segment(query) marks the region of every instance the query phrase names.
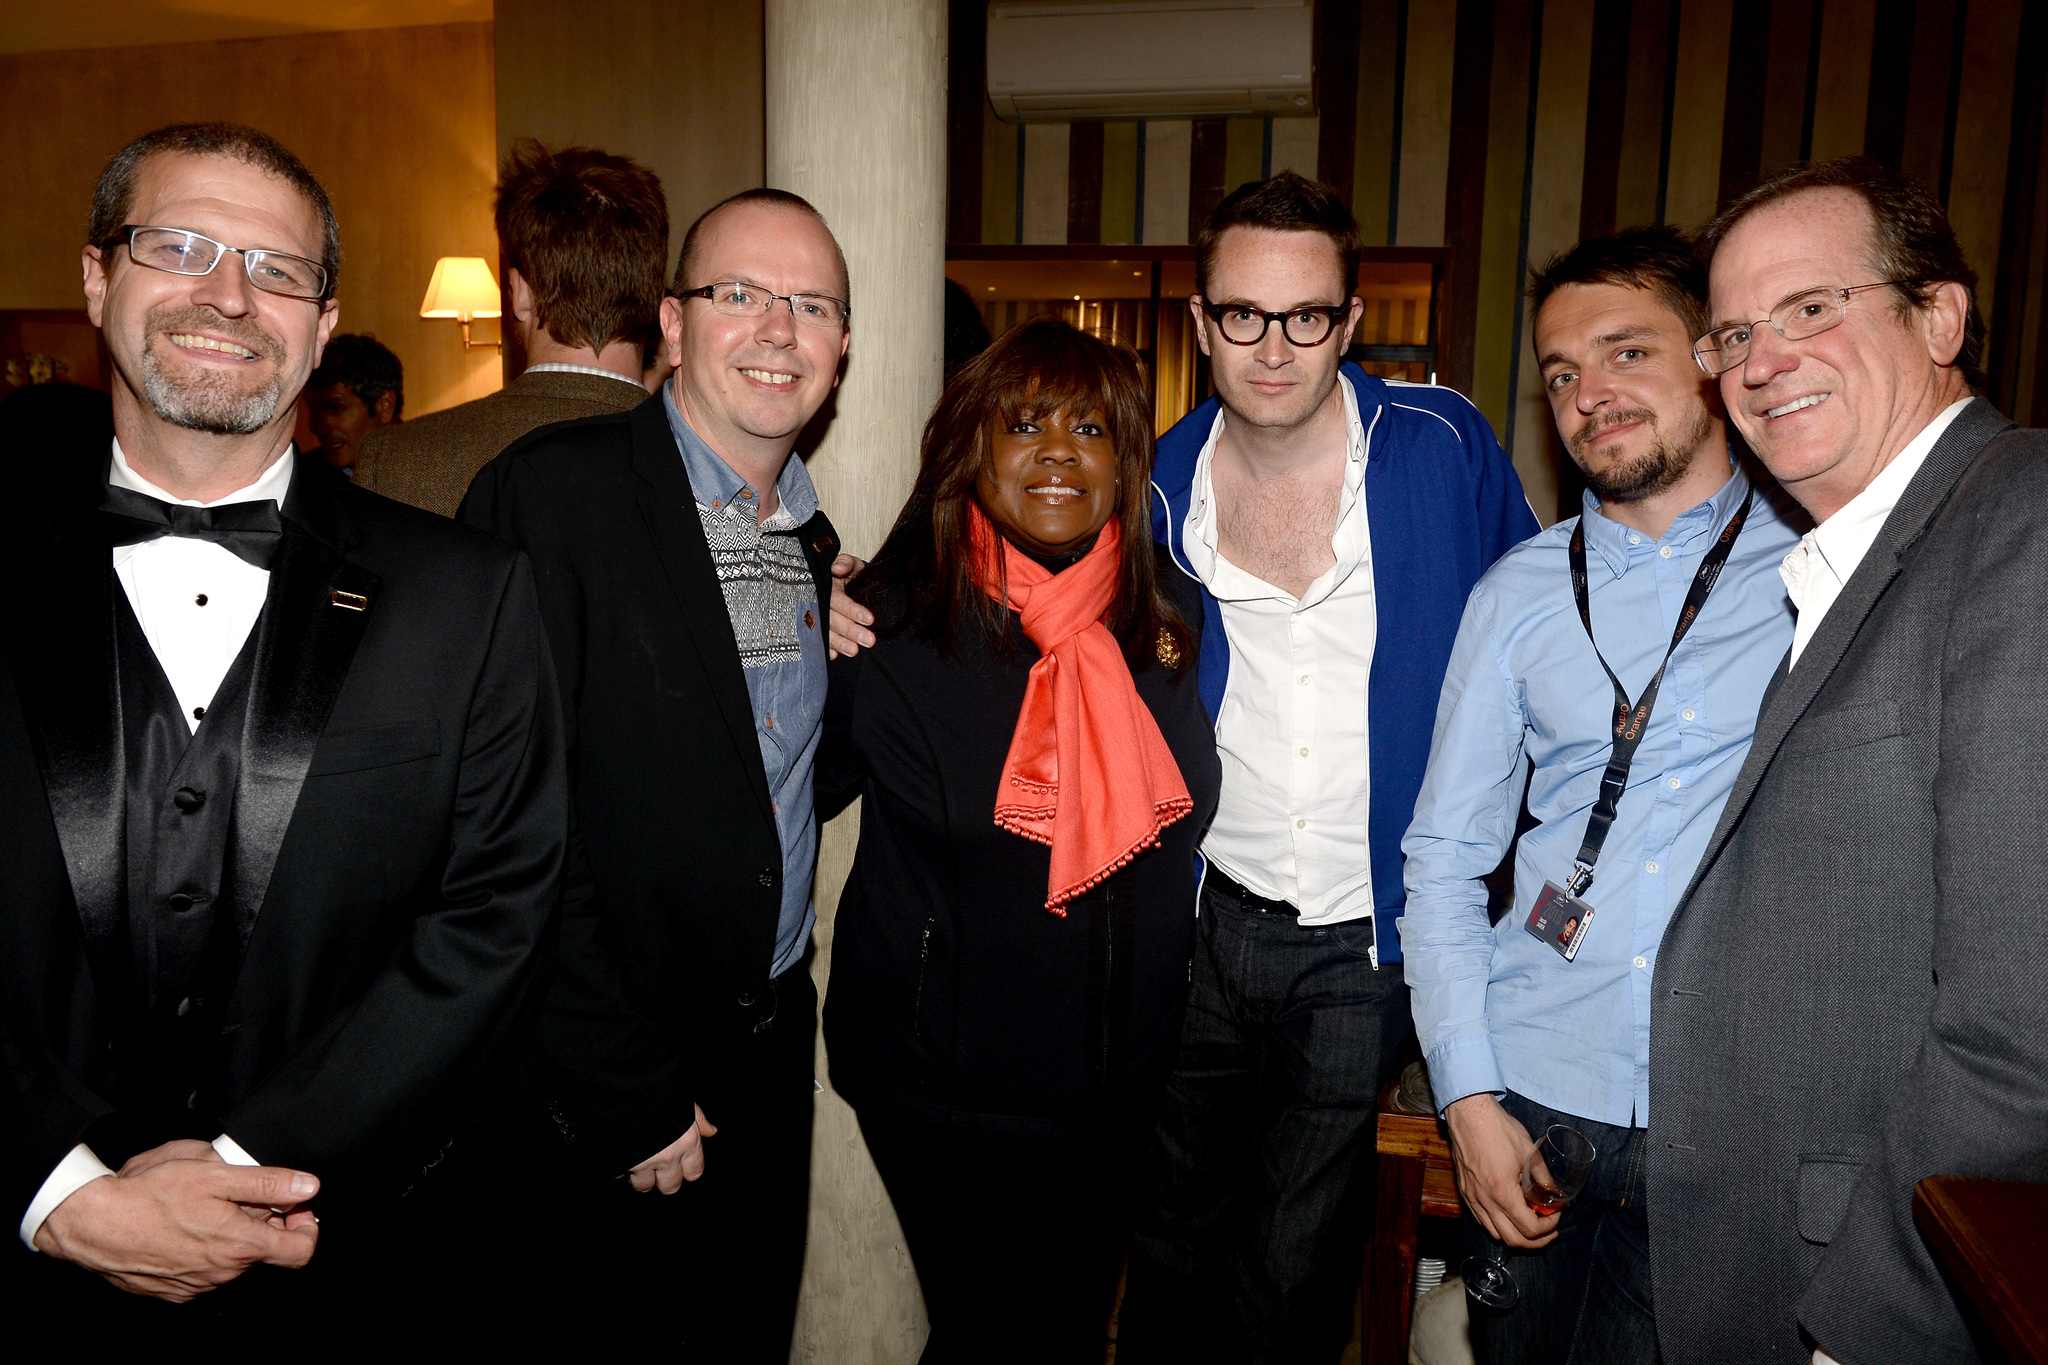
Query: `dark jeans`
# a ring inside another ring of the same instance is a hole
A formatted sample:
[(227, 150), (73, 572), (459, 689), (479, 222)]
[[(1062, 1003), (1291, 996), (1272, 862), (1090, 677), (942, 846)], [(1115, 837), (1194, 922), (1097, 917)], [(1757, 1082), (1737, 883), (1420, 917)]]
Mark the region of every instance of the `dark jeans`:
[(1373, 930), (1367, 920), (1307, 929), (1291, 918), (1249, 912), (1223, 901), (1212, 885), (1205, 890), (1181, 1046), (1166, 1092), (1150, 1165), (1150, 1208), (1140, 1208), (1119, 1334), (1119, 1365), (1205, 1361), (1307, 1365), (1336, 1360), (1347, 1337), (1372, 1204), (1377, 1097), (1413, 1031), (1401, 966), (1373, 967), (1368, 956)]
[(1128, 1125), (1121, 1131), (1093, 1128), (1069, 1139), (988, 1134), (949, 1127), (870, 1099), (857, 1108), (862, 1133), (895, 1207), (917, 1271), (931, 1327), (920, 1365), (1101, 1365), (1118, 1273), (1128, 1241), (1132, 1177), (1145, 1134)]
[[(1482, 1365), (1648, 1365), (1661, 1360), (1653, 1315), (1644, 1184), (1646, 1130), (1604, 1124), (1558, 1112), (1511, 1092), (1502, 1104), (1536, 1138), (1552, 1123), (1579, 1129), (1593, 1143), (1599, 1155), (1584, 1192), (1564, 1210), (1556, 1239), (1540, 1251), (1508, 1251), (1504, 1260), (1521, 1292), (1517, 1305), (1503, 1313), (1490, 1310), (1467, 1298), (1475, 1359)], [(1462, 1219), (1467, 1255), (1486, 1256), (1496, 1249), (1469, 1211)]]

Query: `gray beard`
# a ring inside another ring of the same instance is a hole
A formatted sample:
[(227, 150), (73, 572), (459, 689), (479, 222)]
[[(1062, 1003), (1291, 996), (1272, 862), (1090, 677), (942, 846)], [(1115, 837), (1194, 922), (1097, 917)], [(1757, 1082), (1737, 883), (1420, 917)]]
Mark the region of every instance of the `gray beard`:
[(1587, 486), (1602, 503), (1634, 503), (1650, 498), (1672, 487), (1688, 473), (1700, 446), (1712, 429), (1712, 417), (1702, 405), (1696, 422), (1667, 439), (1657, 425), (1656, 416), (1644, 410), (1657, 434), (1657, 439), (1647, 451), (1629, 463), (1595, 473), (1580, 464)]
[(242, 435), (259, 431), (275, 417), (283, 395), (283, 374), (276, 370), (267, 386), (253, 393), (232, 389), (225, 373), (216, 379), (176, 384), (165, 375), (153, 343), (144, 345), (142, 357), (144, 395), (158, 417), (179, 427), (211, 434)]

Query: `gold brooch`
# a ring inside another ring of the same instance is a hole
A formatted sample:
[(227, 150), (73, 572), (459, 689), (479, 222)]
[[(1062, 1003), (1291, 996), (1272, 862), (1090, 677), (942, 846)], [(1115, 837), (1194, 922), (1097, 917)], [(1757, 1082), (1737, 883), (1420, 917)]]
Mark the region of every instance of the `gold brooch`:
[(1156, 645), (1156, 657), (1163, 667), (1170, 670), (1179, 668), (1181, 662), (1181, 651), (1179, 645), (1171, 631), (1165, 628), (1160, 628)]

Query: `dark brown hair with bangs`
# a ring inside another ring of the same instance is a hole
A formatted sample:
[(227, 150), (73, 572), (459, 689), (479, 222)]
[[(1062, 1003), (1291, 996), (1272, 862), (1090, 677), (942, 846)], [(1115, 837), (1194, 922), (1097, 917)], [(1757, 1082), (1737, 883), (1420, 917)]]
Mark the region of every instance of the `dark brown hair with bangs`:
[(1150, 531), (1151, 409), (1134, 355), (1048, 315), (1021, 323), (959, 369), (943, 392), (924, 430), (918, 478), (890, 535), (870, 565), (853, 582), (850, 595), (876, 612), (878, 632), (885, 636), (908, 633), (930, 638), (949, 654), (965, 635), (976, 635), (1000, 652), (1010, 638), (1006, 609), (983, 591), (975, 577), (971, 510), (996, 430), (1022, 419), (1077, 409), (1099, 409), (1115, 448), (1118, 483), (1115, 515), (1121, 526), (1122, 563), (1119, 590), (1104, 620), (1134, 669), (1156, 656), (1162, 631), (1174, 638), (1184, 672), (1195, 656), (1192, 631), (1159, 587)]
[(1559, 288), (1572, 285), (1613, 285), (1651, 291), (1684, 325), (1688, 342), (1697, 339), (1708, 330), (1707, 269), (1690, 242), (1675, 226), (1657, 225), (1624, 229), (1612, 234), (1585, 238), (1530, 271), (1528, 295), (1537, 312)]

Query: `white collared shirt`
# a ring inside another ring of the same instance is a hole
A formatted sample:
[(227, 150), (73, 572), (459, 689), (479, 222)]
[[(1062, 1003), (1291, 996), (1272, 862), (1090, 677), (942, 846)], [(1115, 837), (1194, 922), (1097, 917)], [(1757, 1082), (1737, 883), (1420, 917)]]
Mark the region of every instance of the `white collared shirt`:
[(522, 374), (545, 373), (568, 373), (615, 379), (645, 391), (644, 386), (639, 379), (600, 367), (563, 362), (544, 362), (528, 366)]
[[(168, 536), (112, 549), (113, 567), (145, 636), (172, 687), (189, 728), (194, 731), (261, 612), (267, 595), (269, 571), (247, 563), (220, 545), (186, 537)], [(133, 472), (117, 439), (113, 444), (108, 484), (188, 507), (274, 499), (282, 507), (295, 461), (291, 446), (252, 483), (209, 503), (177, 498)], [(34, 1238), (45, 1220), (68, 1197), (90, 1181), (114, 1173), (85, 1143), (79, 1143), (52, 1169), (27, 1208), (18, 1229), (23, 1244), (34, 1250)], [(224, 1133), (212, 1144), (228, 1164), (253, 1166), (259, 1163)]]
[[(195, 732), (223, 677), (241, 650), (262, 609), (267, 593), (270, 571), (248, 563), (220, 545), (191, 538), (168, 536), (112, 549), (113, 566), (145, 636), (176, 695), (187, 726)], [(175, 498), (131, 470), (117, 440), (113, 445), (109, 483), (170, 503), (198, 507), (273, 499), (282, 507), (294, 466), (291, 447), (250, 485), (208, 503)]]
[(1230, 668), (1216, 726), (1223, 782), (1217, 811), (1202, 846), (1203, 856), (1258, 896), (1294, 904), (1304, 925), (1323, 925), (1369, 917), (1373, 908), (1368, 830), (1370, 775), (1367, 695), (1376, 640), (1377, 610), (1364, 484), (1368, 439), (1352, 387), (1340, 382), (1347, 429), (1347, 461), (1332, 549), (1336, 562), (1297, 599), (1228, 561), (1219, 550), (1211, 464), (1226, 419), (1221, 409), (1198, 459), (1183, 540), (1189, 566), (1219, 603), (1230, 648)]
[(1831, 607), (1868, 552), (1899, 499), (1943, 432), (1974, 398), (1964, 398), (1941, 412), (1857, 495), (1805, 535), (1784, 560), (1780, 572), (1798, 616), (1789, 664), (1795, 665)]

